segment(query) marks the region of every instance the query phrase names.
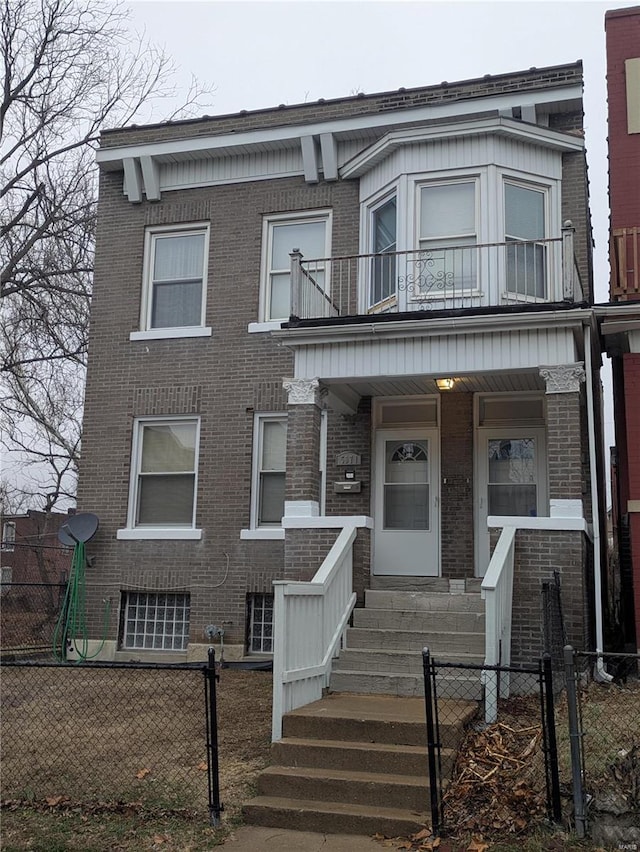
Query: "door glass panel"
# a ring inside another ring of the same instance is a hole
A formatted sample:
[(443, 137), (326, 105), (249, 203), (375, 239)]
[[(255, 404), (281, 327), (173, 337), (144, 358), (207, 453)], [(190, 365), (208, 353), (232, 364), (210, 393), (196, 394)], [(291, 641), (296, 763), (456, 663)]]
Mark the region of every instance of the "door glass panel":
[(384, 522), (384, 529), (407, 530), (429, 530), (429, 462), (427, 441), (405, 441), (391, 440), (385, 442)]
[(537, 463), (535, 438), (505, 438), (503, 439), (489, 439), (488, 446), (489, 480), (488, 487), (488, 507), (490, 515), (515, 516), (537, 516)]

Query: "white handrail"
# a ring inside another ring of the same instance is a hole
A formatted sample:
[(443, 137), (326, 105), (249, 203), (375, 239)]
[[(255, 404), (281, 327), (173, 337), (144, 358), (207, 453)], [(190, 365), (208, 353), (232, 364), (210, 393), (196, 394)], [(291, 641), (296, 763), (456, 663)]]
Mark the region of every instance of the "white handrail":
[(355, 525), (344, 527), (311, 582), (289, 581), (274, 581), (274, 626), (272, 741), (282, 739), (282, 716), (287, 712), (321, 698), (323, 689), (328, 685), (332, 659), (337, 655), (350, 616), (356, 601), (356, 595), (353, 591), (353, 544), (357, 534)]
[[(511, 657), (512, 592), (513, 588), (515, 539), (516, 526), (504, 526), (481, 586), (481, 594), (485, 602), (486, 633), (485, 646), (485, 666), (509, 666)], [(489, 724), (497, 721), (498, 697), (509, 697), (509, 675), (505, 672), (499, 673), (495, 670), (485, 670), (483, 674), (485, 689), (485, 721)]]

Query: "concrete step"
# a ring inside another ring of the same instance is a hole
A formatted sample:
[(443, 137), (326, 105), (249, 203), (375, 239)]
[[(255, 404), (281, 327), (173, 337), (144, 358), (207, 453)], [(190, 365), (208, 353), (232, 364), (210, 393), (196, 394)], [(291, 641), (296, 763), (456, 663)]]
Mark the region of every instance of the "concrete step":
[[(332, 740), (423, 746), (426, 741), (425, 706), (423, 698), (399, 698), (388, 695), (356, 695), (348, 693), (331, 693), (322, 699), (287, 713), (283, 720), (283, 737), (318, 739), (326, 737)], [(443, 699), (439, 703), (440, 730), (442, 744), (453, 749), (460, 741), (464, 726), (474, 717), (478, 706), (472, 702), (460, 702)]]
[(449, 592), (450, 588), (449, 579), (441, 577), (424, 577), (392, 575), (372, 575), (370, 581), (371, 589), (390, 590), (423, 591), (426, 592)]
[(278, 797), (295, 798), (325, 802), (337, 801), (380, 808), (399, 808), (418, 811), (429, 809), (429, 789), (428, 778), (424, 776), (412, 776), (342, 770), (330, 770), (314, 768), (271, 766), (261, 773), (258, 782), (258, 794)]
[[(339, 658), (334, 661), (333, 668), (334, 672), (345, 670), (360, 671), (392, 672), (419, 675), (423, 674), (423, 662), (421, 653), (398, 650), (388, 650), (382, 651), (363, 648), (349, 648), (341, 650)], [(461, 651), (455, 656), (447, 654), (444, 660), (444, 654), (432, 654), (441, 662), (453, 662), (471, 665), (481, 665), (484, 660), (484, 653), (465, 653)]]
[[(272, 764), (282, 766), (346, 770), (428, 777), (428, 772), (426, 746), (401, 745), (382, 743), (354, 742), (350, 741), (286, 737), (272, 744)], [(444, 764), (451, 765), (453, 754), (443, 749), (442, 759)]]
[(338, 802), (323, 802), (265, 796), (260, 796), (249, 801), (243, 808), (245, 819), (252, 824), (323, 833), (337, 833), (370, 835), (378, 833), (388, 836), (406, 836), (422, 829), (429, 820), (427, 804), (422, 811), (412, 814), (409, 810)]
[[(422, 675), (388, 671), (373, 671), (339, 670), (333, 669), (330, 680), (330, 689), (335, 692), (347, 692), (419, 697), (424, 695), (424, 684)], [(463, 670), (455, 671), (452, 675), (440, 674), (438, 678), (438, 697), (479, 702), (483, 693), (479, 673), (467, 674)]]
[(451, 611), (462, 612), (485, 613), (485, 604), (479, 594), (473, 593), (451, 594), (447, 593), (428, 593), (412, 591), (384, 590), (366, 589), (365, 594), (365, 605), (367, 609), (374, 609), (410, 611), (445, 612)]
[(444, 632), (484, 633), (485, 627), (485, 618), (484, 613), (449, 611), (436, 612), (420, 611), (407, 611), (374, 609), (368, 608), (354, 608), (353, 615), (353, 626), (359, 628), (397, 630), (436, 634)]
[(411, 652), (421, 657), (422, 649), (428, 647), (432, 655), (441, 658), (443, 654), (447, 656), (472, 654), (484, 657), (485, 645), (485, 632), (427, 632), (381, 629), (357, 628), (347, 628), (345, 649), (364, 649), (384, 651), (400, 651)]

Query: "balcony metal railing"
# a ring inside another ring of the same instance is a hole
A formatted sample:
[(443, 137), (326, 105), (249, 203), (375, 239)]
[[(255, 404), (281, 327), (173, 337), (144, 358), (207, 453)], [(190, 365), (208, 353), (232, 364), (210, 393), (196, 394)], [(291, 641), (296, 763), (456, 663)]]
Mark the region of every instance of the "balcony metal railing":
[(623, 300), (640, 298), (640, 227), (636, 227), (617, 229), (612, 231), (610, 238), (610, 259), (611, 275), (610, 288), (611, 298), (615, 300)]
[(438, 246), (430, 244), (413, 250), (306, 260), (298, 250), (291, 253), (291, 316), (300, 319), (323, 318), (406, 311), (492, 306), (496, 307), (520, 302), (579, 301), (584, 297), (573, 250), (573, 227), (567, 222), (561, 237), (531, 241), (510, 240), (498, 243)]

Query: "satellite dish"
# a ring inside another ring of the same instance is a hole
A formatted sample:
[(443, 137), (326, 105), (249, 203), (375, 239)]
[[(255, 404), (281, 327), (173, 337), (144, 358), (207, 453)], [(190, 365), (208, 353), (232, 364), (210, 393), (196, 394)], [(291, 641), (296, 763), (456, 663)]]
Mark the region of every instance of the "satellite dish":
[(98, 528), (99, 523), (98, 518), (94, 513), (81, 513), (74, 515), (70, 515), (68, 519), (61, 527), (58, 533), (59, 540), (66, 546), (74, 546), (79, 542), (85, 542), (91, 539)]

